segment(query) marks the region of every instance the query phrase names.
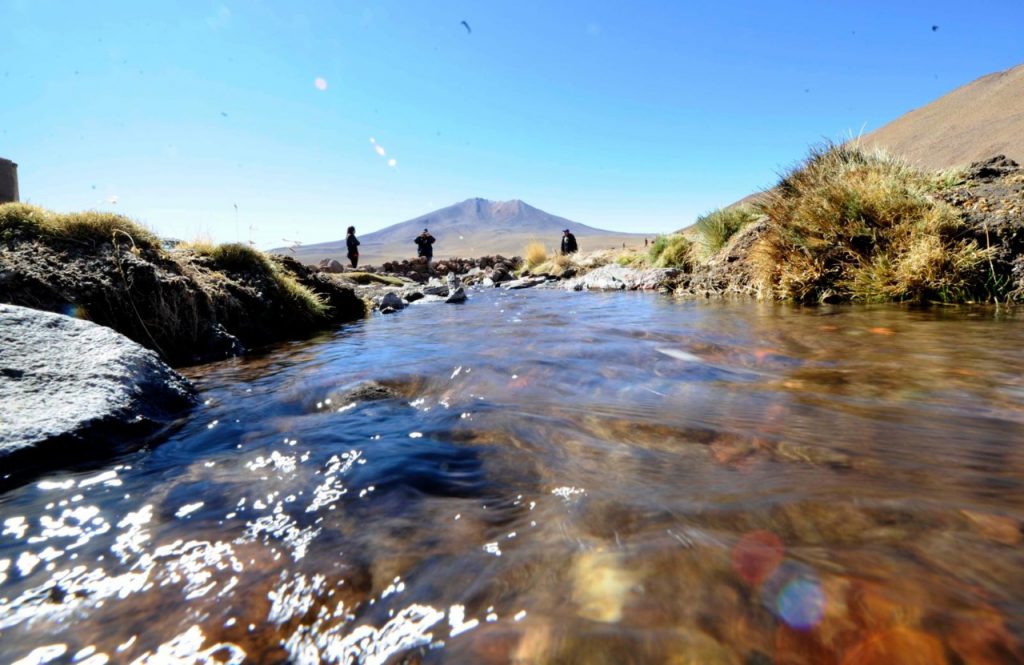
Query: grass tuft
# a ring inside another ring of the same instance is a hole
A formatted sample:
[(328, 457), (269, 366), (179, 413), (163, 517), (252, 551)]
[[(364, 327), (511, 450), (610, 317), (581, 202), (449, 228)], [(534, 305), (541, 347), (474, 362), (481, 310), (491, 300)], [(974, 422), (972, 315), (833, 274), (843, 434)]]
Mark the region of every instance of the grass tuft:
[(678, 268), (688, 271), (693, 269), (693, 243), (681, 234), (673, 234), (666, 236), (658, 236), (654, 241), (649, 249), (648, 258), (651, 265), (657, 268)]
[(867, 152), (852, 144), (816, 147), (804, 162), (785, 175), (777, 187), (755, 205), (768, 219), (768, 228), (753, 251), (755, 278), (764, 295), (807, 302), (835, 299), (865, 301), (960, 301), (986, 297), (983, 267), (989, 254), (973, 241), (961, 240), (965, 226), (954, 209), (929, 195), (936, 187), (936, 178), (882, 152)]
[(698, 218), (692, 229), (695, 235), (694, 252), (698, 260), (706, 261), (720, 250), (734, 234), (753, 221), (759, 216), (757, 211), (752, 207), (744, 205), (731, 208), (719, 209)]
[(153, 232), (124, 216), (105, 212), (91, 211), (68, 213), (60, 213), (23, 203), (0, 204), (0, 240), (7, 242), (20, 238), (39, 238), (94, 245), (112, 242), (117, 233), (119, 242), (126, 243), (129, 237), (136, 248), (154, 250), (160, 248), (160, 240)]
[(174, 251), (190, 252), (210, 259), (215, 269), (235, 273), (246, 273), (266, 278), (276, 285), (280, 292), (300, 306), (301, 310), (314, 320), (326, 317), (329, 312), (329, 306), (320, 297), (307, 287), (301, 284), (292, 276), (273, 263), (265, 253), (242, 243), (215, 244), (205, 239), (180, 244)]
[(547, 251), (543, 243), (536, 241), (531, 241), (526, 246), (524, 254), (524, 263), (527, 270), (533, 270), (545, 262), (548, 258)]

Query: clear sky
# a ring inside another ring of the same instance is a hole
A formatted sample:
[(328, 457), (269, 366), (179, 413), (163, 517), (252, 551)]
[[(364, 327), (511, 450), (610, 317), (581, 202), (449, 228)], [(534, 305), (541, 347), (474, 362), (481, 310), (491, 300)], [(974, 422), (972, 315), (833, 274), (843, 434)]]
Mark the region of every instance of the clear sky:
[(349, 223), (365, 233), (471, 197), (518, 199), (578, 222), (621, 231), (663, 232), (689, 225), (697, 215), (774, 183), (777, 172), (800, 158), (812, 142), (870, 130), (975, 78), (1024, 62), (1024, 3), (1019, 0), (750, 2), (489, 0), (119, 2), (67, 0), (0, 0), (0, 155), (18, 162), (22, 199), (59, 210), (98, 209), (124, 212), (169, 237), (254, 240), (261, 247), (339, 239)]

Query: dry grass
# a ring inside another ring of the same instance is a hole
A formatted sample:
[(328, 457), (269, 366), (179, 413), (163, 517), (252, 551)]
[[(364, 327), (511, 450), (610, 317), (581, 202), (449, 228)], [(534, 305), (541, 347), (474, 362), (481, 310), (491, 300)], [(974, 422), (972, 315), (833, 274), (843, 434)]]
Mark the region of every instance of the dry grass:
[(282, 270), (263, 252), (241, 243), (214, 244), (207, 240), (195, 240), (188, 243), (184, 243), (175, 248), (174, 252), (189, 252), (211, 259), (213, 269), (231, 273), (245, 273), (270, 280), (278, 289), (280, 293), (296, 303), (312, 321), (328, 316), (328, 306), (317, 294), (301, 284), (291, 275)]
[(791, 171), (756, 207), (770, 220), (766, 232), (754, 250), (755, 278), (763, 295), (806, 302), (835, 299), (865, 301), (962, 301), (984, 296), (986, 252), (974, 242), (960, 239), (965, 227), (954, 209), (928, 195), (937, 187), (937, 179), (881, 152), (866, 152), (855, 146), (827, 145), (812, 151), (806, 161)]
[(759, 216), (757, 211), (753, 207), (746, 205), (741, 205), (730, 208), (719, 209), (698, 218), (693, 227), (694, 241), (694, 254), (697, 260), (706, 261), (720, 250), (732, 236)]
[(532, 271), (537, 267), (544, 263), (548, 259), (547, 250), (543, 243), (536, 241), (532, 241), (527, 244), (524, 253), (524, 262), (525, 268)]
[(112, 244), (116, 235), (118, 241), (130, 244), (141, 249), (160, 249), (160, 240), (153, 232), (124, 216), (111, 213), (92, 211), (69, 213), (60, 213), (24, 203), (0, 203), (0, 240), (9, 241), (19, 237), (41, 236), (45, 238), (89, 245)]

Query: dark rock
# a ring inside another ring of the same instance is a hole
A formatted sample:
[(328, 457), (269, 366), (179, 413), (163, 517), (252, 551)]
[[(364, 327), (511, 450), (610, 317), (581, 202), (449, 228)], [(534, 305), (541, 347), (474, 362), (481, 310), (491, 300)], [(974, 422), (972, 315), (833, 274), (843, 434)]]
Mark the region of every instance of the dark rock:
[(384, 311), (387, 309), (392, 311), (396, 311), (404, 308), (408, 305), (400, 296), (393, 292), (388, 292), (381, 297), (378, 304), (379, 309), (384, 313), (391, 313)]
[(975, 162), (967, 169), (967, 178), (970, 180), (978, 180), (987, 181), (1006, 176), (1013, 173), (1019, 169), (1019, 164), (1013, 160), (1008, 158), (1004, 155), (997, 155), (987, 160)]
[(407, 303), (415, 302), (424, 298), (425, 294), (420, 291), (410, 291), (405, 293), (403, 297)]
[(156, 354), (109, 328), (63, 315), (16, 306), (0, 305), (0, 457), (6, 470), (40, 469), (92, 460), (147, 442), (145, 438), (171, 423), (195, 400), (192, 388), (186, 380), (163, 363)]
[(968, 234), (981, 248), (991, 252), (991, 260), (985, 271), (989, 284), (1000, 285), (1011, 299), (1024, 300), (1024, 170), (1014, 161), (1001, 155), (974, 164), (967, 170), (965, 180), (939, 192), (937, 196), (956, 209), (968, 227)]
[(345, 392), (338, 396), (337, 401), (343, 404), (353, 402), (379, 401), (389, 399), (398, 399), (402, 396), (394, 389), (377, 382), (372, 381), (360, 385)]
[(462, 286), (459, 286), (450, 292), (445, 301), (447, 303), (458, 303), (465, 302), (467, 298), (466, 294)]
[(448, 286), (438, 283), (432, 283), (434, 284), (429, 284), (421, 289), (424, 295), (434, 296), (447, 297), (449, 290)]

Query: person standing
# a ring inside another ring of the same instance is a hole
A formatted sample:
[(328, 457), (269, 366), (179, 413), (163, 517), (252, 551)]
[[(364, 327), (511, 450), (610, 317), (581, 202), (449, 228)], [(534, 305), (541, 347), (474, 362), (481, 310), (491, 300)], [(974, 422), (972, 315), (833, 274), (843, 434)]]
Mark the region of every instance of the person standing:
[(575, 237), (568, 228), (563, 231), (563, 236), (561, 240), (561, 255), (567, 255), (578, 251), (578, 245)]
[(431, 264), (433, 252), (432, 246), (436, 239), (429, 233), (428, 229), (425, 228), (422, 233), (414, 241), (418, 248), (417, 252), (419, 257), (426, 259), (428, 273), (431, 268)]
[(358, 246), (360, 245), (360, 241), (356, 238), (354, 226), (349, 226), (347, 230), (346, 244), (347, 248), (347, 255), (353, 269), (357, 268), (359, 259), (359, 255)]

